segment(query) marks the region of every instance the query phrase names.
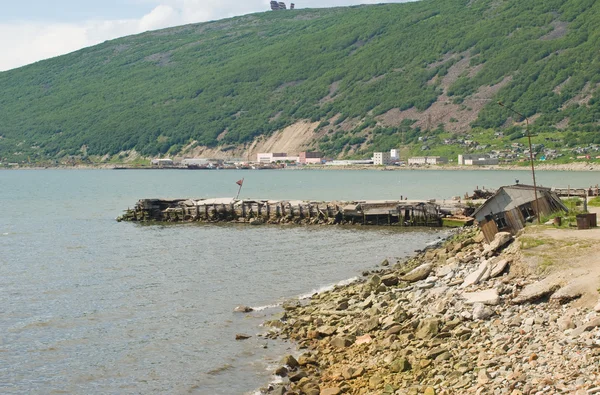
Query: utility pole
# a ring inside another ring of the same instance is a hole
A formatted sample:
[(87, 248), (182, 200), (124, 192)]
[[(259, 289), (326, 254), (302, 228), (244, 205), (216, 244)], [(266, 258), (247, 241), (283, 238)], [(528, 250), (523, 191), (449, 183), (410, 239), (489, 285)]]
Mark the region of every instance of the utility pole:
[(538, 200), (536, 180), (535, 175), (533, 155), (532, 149), (531, 136), (529, 130), (529, 122), (527, 117), (512, 108), (505, 105), (499, 101), (498, 104), (503, 107), (525, 119), (526, 123), (526, 131), (528, 140), (529, 150), (531, 169), (533, 181), (535, 201), (535, 205), (534, 208), (536, 213), (537, 219), (538, 224), (542, 223), (541, 222), (540, 216), (538, 208)]

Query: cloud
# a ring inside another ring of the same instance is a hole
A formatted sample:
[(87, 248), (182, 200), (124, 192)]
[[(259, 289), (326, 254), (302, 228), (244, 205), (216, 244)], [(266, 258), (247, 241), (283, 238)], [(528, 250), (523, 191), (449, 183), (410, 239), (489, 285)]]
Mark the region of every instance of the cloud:
[[(104, 20), (83, 21), (79, 23), (26, 22), (0, 23), (0, 72), (67, 53), (112, 39), (138, 33), (184, 24), (215, 20), (254, 12), (267, 11), (269, 7), (269, 0), (249, 0), (242, 2), (238, 0), (138, 0), (153, 5), (153, 10), (138, 19)], [(382, 2), (379, 0), (365, 0), (361, 1), (349, 0), (295, 0), (297, 8), (329, 7)], [(408, 0), (398, 0), (394, 2), (404, 2)]]

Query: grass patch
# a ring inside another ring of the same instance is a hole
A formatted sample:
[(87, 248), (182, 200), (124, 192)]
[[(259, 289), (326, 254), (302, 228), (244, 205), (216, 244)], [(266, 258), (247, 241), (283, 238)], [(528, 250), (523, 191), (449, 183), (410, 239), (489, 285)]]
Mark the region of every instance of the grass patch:
[(538, 247), (542, 245), (548, 244), (548, 240), (541, 238), (537, 238), (524, 236), (520, 238), (520, 246), (522, 250), (525, 250), (534, 248)]
[(595, 207), (600, 207), (600, 197), (595, 197), (589, 200), (588, 201), (588, 206)]

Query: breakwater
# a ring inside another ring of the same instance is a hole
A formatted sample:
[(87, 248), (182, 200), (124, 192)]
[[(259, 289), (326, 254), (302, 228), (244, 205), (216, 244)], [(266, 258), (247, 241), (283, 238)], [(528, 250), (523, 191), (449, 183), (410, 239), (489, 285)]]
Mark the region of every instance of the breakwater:
[(241, 222), (256, 225), (265, 223), (276, 224), (288, 223), (322, 225), (346, 224), (367, 225), (426, 226), (437, 227), (442, 225), (442, 217), (449, 213), (431, 201), (384, 200), (370, 201), (327, 201), (239, 199), (229, 198), (217, 198), (213, 199), (140, 199), (133, 208), (127, 209), (123, 215), (117, 218), (118, 221), (145, 222)]

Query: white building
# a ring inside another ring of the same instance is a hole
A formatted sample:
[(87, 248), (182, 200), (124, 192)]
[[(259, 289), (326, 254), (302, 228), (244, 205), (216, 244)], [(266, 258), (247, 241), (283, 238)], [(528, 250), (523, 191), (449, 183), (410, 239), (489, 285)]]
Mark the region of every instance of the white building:
[(387, 165), (392, 163), (391, 158), (391, 156), (389, 152), (374, 152), (373, 157), (373, 164), (376, 165)]
[(400, 158), (400, 149), (391, 149), (390, 154), (392, 160), (395, 161), (399, 160)]
[(465, 165), (469, 166), (480, 165), (478, 166), (485, 165), (498, 165), (499, 161), (498, 158), (493, 158), (488, 154), (462, 154), (458, 156), (458, 165)]
[(273, 163), (279, 161), (284, 161), (289, 160), (287, 153), (258, 153), (257, 156), (257, 162), (262, 163)]
[(421, 157), (413, 157), (408, 159), (408, 164), (411, 165), (423, 165), (428, 164), (435, 165), (448, 163), (448, 159), (446, 157), (434, 156), (425, 156)]

